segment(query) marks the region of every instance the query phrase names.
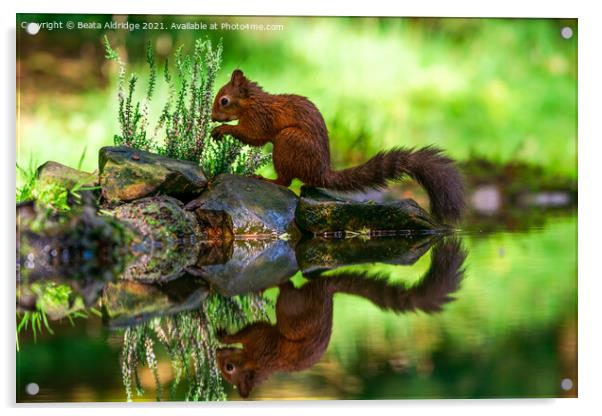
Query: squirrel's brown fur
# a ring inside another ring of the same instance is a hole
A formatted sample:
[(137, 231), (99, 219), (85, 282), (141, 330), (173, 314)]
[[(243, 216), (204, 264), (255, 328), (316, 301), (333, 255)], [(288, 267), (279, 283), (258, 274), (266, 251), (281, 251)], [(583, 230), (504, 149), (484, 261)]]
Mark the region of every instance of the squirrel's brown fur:
[(238, 120), (238, 125), (223, 124), (214, 128), (211, 135), (217, 139), (229, 134), (250, 146), (262, 146), (269, 142), (273, 142), (273, 161), (278, 177), (270, 182), (289, 187), (293, 179), (298, 178), (307, 185), (342, 191), (359, 191), (371, 188), (384, 188), (388, 180), (397, 180), (408, 174), (424, 187), (429, 196), (432, 213), (438, 220), (455, 222), (460, 219), (464, 205), (464, 193), (462, 179), (452, 160), (444, 155), (438, 148), (431, 146), (415, 150), (399, 147), (379, 153), (364, 164), (356, 167), (337, 171), (331, 169), (328, 133), (323, 117), (314, 104), (305, 97), (286, 94), (274, 95), (266, 92), (254, 82), (249, 81), (240, 70), (234, 70), (229, 82), (221, 88), (216, 96), (212, 111), (212, 120), (223, 122)]
[(434, 248), (429, 269), (417, 285), (410, 288), (400, 285), (389, 284), (382, 276), (370, 276), (364, 273), (348, 272), (330, 276), (315, 277), (297, 290), (290, 281), (279, 286), (280, 290), (276, 305), (276, 325), (265, 322), (254, 323), (234, 334), (229, 335), (222, 331), (217, 332), (220, 341), (227, 344), (241, 343), (243, 348), (222, 348), (217, 351), (219, 369), (229, 383), (236, 385), (242, 397), (247, 397), (253, 388), (276, 372), (286, 372), (303, 370), (317, 363), (327, 348), (332, 330), (333, 294), (345, 293), (364, 297), (383, 309), (399, 313), (407, 311), (421, 310), (428, 313), (440, 311), (444, 304), (454, 299), (450, 295), (457, 290), (464, 274), (463, 265), (466, 254), (457, 240), (449, 239)]

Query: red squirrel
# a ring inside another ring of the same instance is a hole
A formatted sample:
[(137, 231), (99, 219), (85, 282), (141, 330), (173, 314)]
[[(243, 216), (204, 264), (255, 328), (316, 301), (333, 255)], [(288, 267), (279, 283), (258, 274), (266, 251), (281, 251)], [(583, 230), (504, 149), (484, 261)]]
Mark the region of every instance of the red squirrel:
[(399, 284), (391, 284), (382, 276), (370, 276), (365, 273), (349, 272), (328, 276), (312, 277), (309, 282), (296, 289), (290, 281), (279, 286), (280, 291), (276, 304), (276, 323), (260, 322), (251, 324), (234, 334), (228, 334), (222, 330), (218, 331), (218, 339), (225, 344), (242, 343), (242, 348), (220, 348), (217, 352), (218, 368), (229, 383), (236, 385), (241, 397), (246, 398), (254, 387), (276, 372), (300, 371), (316, 364), (327, 349), (332, 331), (333, 297), (336, 293), (346, 293), (366, 298), (383, 310), (390, 310), (397, 313), (419, 310), (429, 313), (441, 311), (444, 304), (453, 300), (452, 294), (458, 289), (464, 274), (464, 264), (466, 253), (458, 240), (450, 239), (433, 248), (430, 267), (417, 285), (409, 288)]
[(277, 175), (277, 179), (265, 179), (287, 188), (295, 178), (310, 186), (340, 191), (357, 191), (385, 188), (388, 180), (396, 180), (408, 174), (427, 190), (433, 215), (438, 221), (457, 222), (461, 217), (464, 206), (464, 189), (462, 179), (452, 160), (436, 147), (430, 146), (415, 150), (399, 147), (381, 152), (362, 165), (337, 171), (331, 169), (328, 131), (324, 119), (315, 105), (305, 97), (288, 94), (271, 94), (264, 91), (258, 84), (247, 79), (241, 70), (237, 69), (232, 72), (230, 81), (221, 88), (215, 98), (212, 110), (212, 120), (219, 122), (239, 121), (237, 125), (220, 124), (211, 131), (213, 139), (219, 140), (225, 135), (230, 135), (244, 143), (253, 146), (262, 146), (269, 142), (273, 143), (273, 162)]

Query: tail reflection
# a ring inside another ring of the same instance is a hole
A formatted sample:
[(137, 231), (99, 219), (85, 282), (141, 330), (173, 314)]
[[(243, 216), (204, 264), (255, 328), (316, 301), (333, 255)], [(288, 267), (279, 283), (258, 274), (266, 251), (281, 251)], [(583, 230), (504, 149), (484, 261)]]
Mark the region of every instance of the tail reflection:
[(225, 379), (238, 388), (241, 397), (247, 398), (254, 387), (278, 371), (290, 372), (308, 368), (318, 362), (328, 346), (332, 330), (333, 294), (345, 293), (364, 297), (381, 308), (399, 313), (420, 310), (429, 313), (441, 311), (444, 304), (453, 300), (452, 294), (457, 290), (464, 275), (463, 265), (467, 254), (457, 239), (448, 239), (434, 247), (430, 267), (418, 284), (412, 287), (388, 283), (384, 276), (365, 273), (346, 272), (328, 276), (317, 276), (300, 288), (295, 288), (291, 282), (280, 285), (280, 292), (276, 305), (276, 325), (263, 322), (252, 324), (234, 334), (218, 333), (221, 342), (228, 344), (241, 343), (243, 348), (223, 348), (218, 350), (218, 365)]

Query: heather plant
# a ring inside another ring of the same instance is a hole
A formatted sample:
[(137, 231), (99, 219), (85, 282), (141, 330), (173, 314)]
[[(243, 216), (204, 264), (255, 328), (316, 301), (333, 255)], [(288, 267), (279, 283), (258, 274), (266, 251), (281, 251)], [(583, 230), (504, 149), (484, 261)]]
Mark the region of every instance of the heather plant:
[[(268, 162), (269, 158), (258, 149), (247, 146), (228, 136), (219, 142), (211, 139), (211, 112), (214, 84), (221, 64), (223, 47), (221, 42), (215, 47), (209, 39), (197, 39), (191, 54), (185, 54), (183, 46), (177, 49), (174, 56), (175, 76), (170, 69), (169, 60), (165, 61), (163, 68), (163, 79), (167, 86), (168, 93), (154, 129), (149, 136), (149, 108), (157, 83), (157, 65), (151, 45), (147, 44), (146, 59), (149, 70), (149, 78), (143, 102), (135, 101), (135, 93), (138, 83), (138, 77), (133, 73), (128, 80), (126, 76), (126, 66), (105, 35), (104, 42), (107, 59), (117, 62), (119, 66), (118, 87), (118, 115), (121, 132), (113, 137), (115, 145), (124, 145), (148, 151), (153, 151), (168, 157), (197, 162), (204, 169), (206, 174), (211, 177), (221, 173), (230, 173), (249, 175)], [(157, 137), (162, 130), (164, 134), (162, 141)]]
[(130, 78), (126, 80), (126, 65), (119, 55), (111, 46), (105, 34), (104, 41), (106, 59), (117, 62), (119, 67), (118, 84), (118, 116), (121, 133), (114, 135), (114, 141), (115, 145), (123, 145), (149, 151), (153, 150), (155, 146), (151, 139), (147, 138), (148, 117), (149, 113), (149, 106), (154, 90), (156, 82), (156, 69), (154, 57), (150, 43), (147, 46), (147, 62), (149, 66), (149, 80), (144, 100), (142, 103), (135, 101), (134, 96), (139, 77), (135, 74), (131, 74)]
[(216, 355), (220, 344), (216, 335), (218, 328), (234, 331), (256, 320), (268, 320), (266, 309), (268, 305), (266, 300), (260, 294), (250, 294), (228, 298), (213, 293), (199, 309), (183, 312), (169, 316), (157, 317), (143, 324), (127, 328), (124, 333), (121, 364), (123, 381), (128, 401), (132, 401), (134, 392), (139, 396), (144, 393), (138, 374), (138, 367), (145, 364), (151, 371), (155, 380), (156, 398), (159, 402), (163, 396), (163, 388), (158, 369), (157, 344), (161, 345), (169, 358), (174, 377), (169, 390), (170, 399), (175, 399), (176, 392), (182, 381), (186, 381), (184, 397), (188, 401), (213, 401), (226, 399)]

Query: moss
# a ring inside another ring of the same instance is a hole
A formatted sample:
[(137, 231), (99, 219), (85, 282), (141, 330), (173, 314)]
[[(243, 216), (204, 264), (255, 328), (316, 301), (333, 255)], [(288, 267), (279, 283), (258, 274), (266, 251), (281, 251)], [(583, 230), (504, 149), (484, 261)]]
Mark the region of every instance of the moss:
[(100, 179), (103, 197), (110, 203), (117, 203), (134, 200), (148, 196), (162, 194), (190, 198), (198, 195), (207, 186), (207, 180), (203, 172), (195, 163), (167, 158), (154, 153), (146, 152), (125, 147), (105, 147), (100, 150)]
[(202, 235), (202, 231), (193, 213), (184, 210), (181, 203), (176, 199), (165, 196), (144, 198), (120, 206), (108, 212), (118, 220), (123, 221), (137, 231), (141, 237), (134, 262), (129, 264), (122, 277), (126, 279), (134, 279), (147, 282), (168, 281), (177, 278), (182, 274), (185, 267), (195, 263), (200, 246), (187, 243), (198, 238)]

